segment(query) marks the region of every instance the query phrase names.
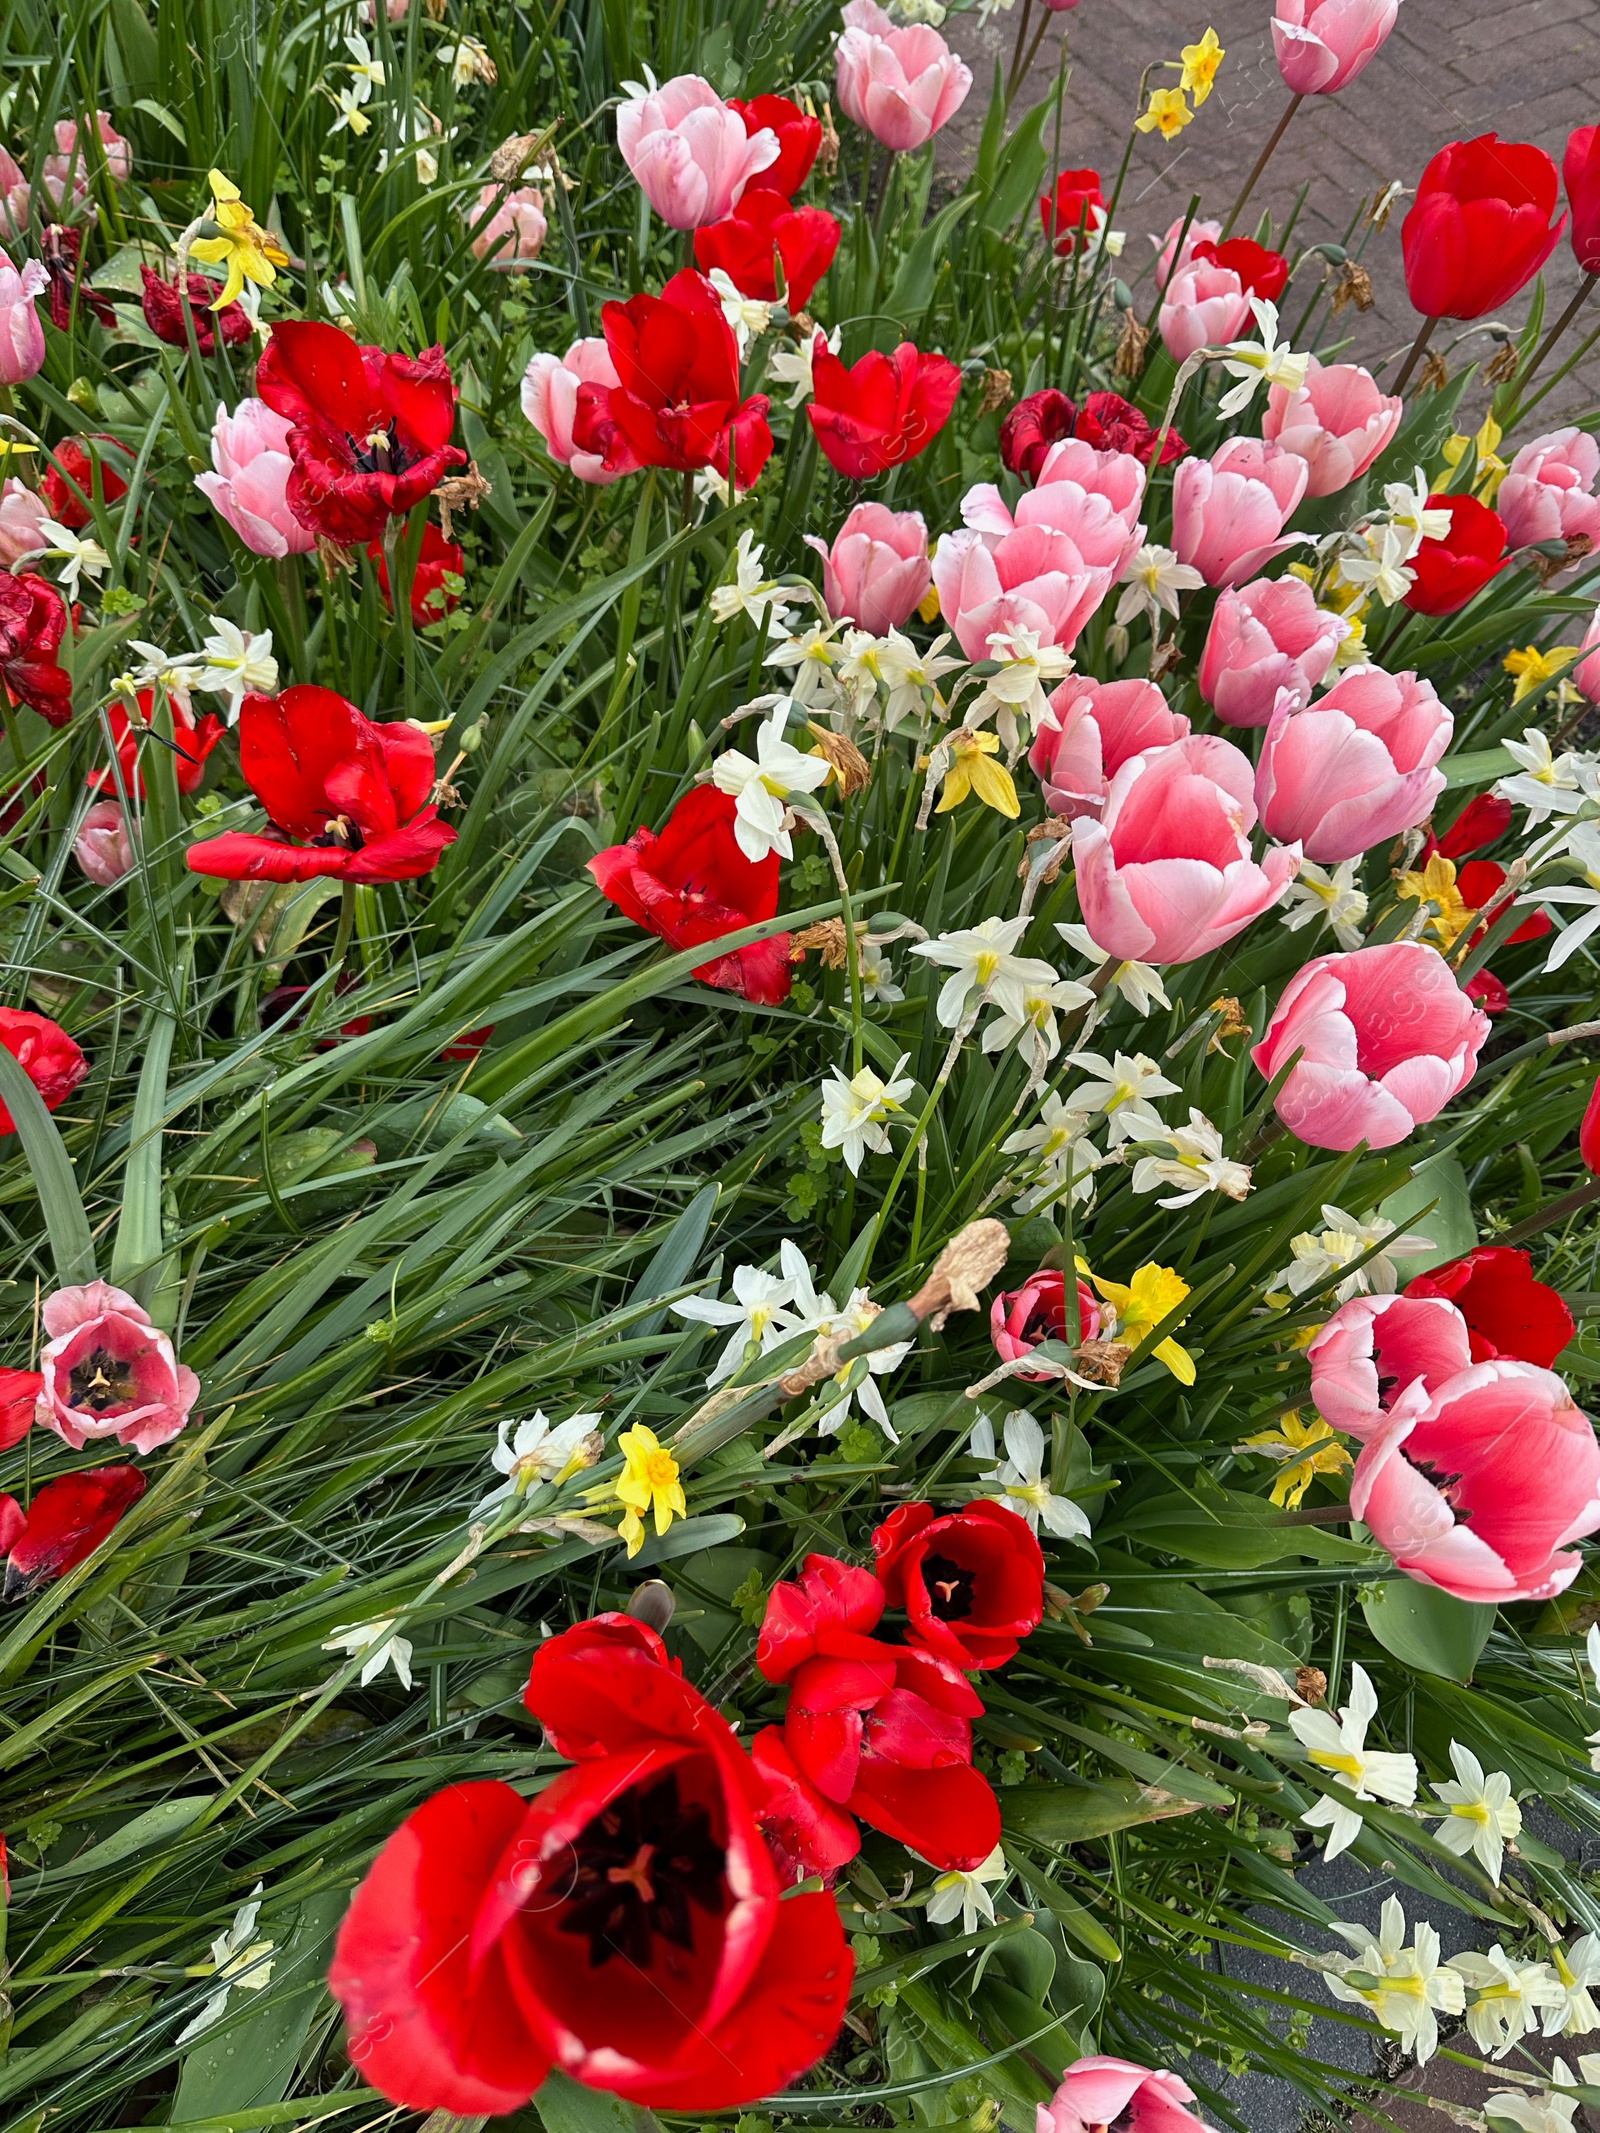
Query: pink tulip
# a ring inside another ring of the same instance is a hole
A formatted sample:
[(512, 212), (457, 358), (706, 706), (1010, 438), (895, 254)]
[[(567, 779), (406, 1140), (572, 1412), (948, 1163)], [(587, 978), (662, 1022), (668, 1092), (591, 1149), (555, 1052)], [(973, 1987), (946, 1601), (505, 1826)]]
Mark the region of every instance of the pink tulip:
[(1349, 486), (1370, 468), (1398, 430), (1403, 404), (1399, 395), (1385, 396), (1367, 370), (1354, 364), (1325, 365), (1311, 355), (1304, 384), (1292, 393), (1282, 385), (1271, 385), (1262, 429), (1266, 441), (1305, 460), (1310, 471), (1306, 494), (1313, 497), (1329, 496)]
[[(44, 159), (43, 170), (46, 187), (59, 203), (69, 186), (76, 198), (81, 199), (89, 189), (90, 175), (87, 155), (79, 147), (79, 130), (76, 121), (69, 119), (56, 122), (53, 132), (58, 154)], [(128, 182), (132, 172), (132, 152), (130, 143), (116, 131), (107, 112), (97, 111), (95, 115), (96, 129), (104, 151), (107, 171), (113, 181), (120, 184)]]
[(1567, 428), (1532, 440), (1517, 452), (1495, 498), (1495, 508), (1505, 524), (1510, 547), (1517, 548), (1539, 541), (1586, 539), (1600, 548), (1600, 501), (1593, 493), (1600, 466), (1600, 445), (1593, 436), (1576, 428)]
[(1185, 225), (1185, 219), (1180, 217), (1173, 220), (1159, 246), (1156, 264), (1158, 285), (1164, 287), (1175, 270), (1180, 271), (1191, 264), (1195, 247), (1202, 242), (1216, 243), (1222, 239), (1222, 225), (1220, 221), (1191, 219)]
[(132, 871), (135, 861), (133, 839), (121, 806), (116, 801), (99, 801), (86, 811), (74, 843), (74, 855), (86, 878), (100, 886), (113, 887)]
[(1431, 1396), (1420, 1382), (1399, 1396), (1387, 1420), (1363, 1447), (1352, 1478), (1351, 1509), (1407, 1575), (1463, 1600), (1492, 1604), (1554, 1597), (1573, 1583), (1583, 1558), (1567, 1545), (1600, 1528), (1600, 1448), (1588, 1417), (1576, 1407), (1562, 1378), (1529, 1363), (1501, 1358), (1473, 1365), (1446, 1380)]
[(921, 148), (959, 109), (972, 87), (972, 73), (936, 29), (923, 24), (898, 29), (875, 0), (850, 0), (843, 10), (846, 26), (836, 50), (838, 100), (848, 116), (883, 145), (899, 153)]
[(1029, 752), (1029, 763), (1039, 778), (1050, 812), (1061, 819), (1100, 813), (1112, 778), (1134, 754), (1149, 754), (1186, 737), (1191, 732), (1188, 717), (1172, 712), (1158, 686), (1144, 679), (1133, 679), (1104, 683), (1083, 675), (1071, 675), (1049, 697), (1054, 724), (1042, 723)]
[(1459, 1309), (1442, 1297), (1363, 1294), (1343, 1304), (1320, 1330), (1307, 1351), (1311, 1369), (1311, 1394), (1317, 1413), (1334, 1428), (1363, 1440), (1381, 1428), (1399, 1394), (1420, 1381), (1431, 1392), (1472, 1364), (1470, 1335)]
[(48, 507), (39, 496), (14, 477), (7, 477), (0, 487), (0, 569), (13, 570), (21, 559), (49, 545), (49, 539), (40, 532), (41, 523), (50, 515)]
[(831, 549), (814, 534), (804, 540), (823, 557), (824, 598), (833, 619), (849, 621), (877, 638), (905, 624), (924, 598), (932, 581), (925, 519), (916, 511), (896, 512), (870, 501), (854, 507), (836, 534)]
[(1081, 2058), (1066, 2068), (1050, 2104), (1037, 2106), (1036, 2133), (1106, 2133), (1114, 2126), (1117, 2133), (1207, 2133), (1203, 2120), (1186, 2106), (1195, 2101), (1194, 2092), (1177, 2075), (1165, 2070), (1152, 2070), (1108, 2055)]
[(1197, 261), (1178, 270), (1168, 281), (1159, 312), (1159, 327), (1164, 344), (1175, 363), (1181, 363), (1204, 346), (1217, 346), (1237, 340), (1251, 319), (1250, 296), (1237, 272), (1209, 261)]
[(1210, 460), (1193, 456), (1176, 465), (1173, 488), (1173, 541), (1179, 560), (1200, 570), (1207, 583), (1217, 587), (1237, 586), (1260, 573), (1272, 558), (1298, 543), (1300, 536), (1283, 536), (1283, 528), (1304, 495), (1310, 470), (1303, 459), (1259, 440), (1235, 436), (1224, 443)]
[(43, 1323), (48, 1339), (39, 1359), (43, 1383), (36, 1418), (75, 1450), (96, 1439), (111, 1437), (141, 1453), (150, 1452), (180, 1433), (200, 1392), (195, 1372), (176, 1362), (172, 1343), (131, 1295), (99, 1280), (86, 1286), (60, 1289), (43, 1304)]
[(1400, 0), (1280, 0), (1281, 12), (1273, 19), (1272, 30), (1281, 76), (1292, 94), (1323, 95), (1339, 92), (1360, 74), (1394, 28)]
[(471, 248), (476, 258), (488, 257), (492, 266), (503, 271), (519, 268), (539, 258), (548, 230), (542, 194), (537, 187), (523, 187), (504, 194), (500, 185), (484, 184), (477, 203), (477, 217), (487, 219), (474, 219)]
[(1582, 641), (1582, 648), (1592, 655), (1578, 662), (1571, 671), (1570, 678), (1581, 694), (1592, 704), (1600, 704), (1600, 605), (1596, 606)]
[(297, 520), (287, 501), (286, 490), (292, 464), (287, 441), (292, 424), (257, 398), (241, 399), (231, 416), (220, 403), (212, 426), (211, 451), (214, 471), (195, 476), (196, 485), (252, 553), (275, 558), (312, 551), (316, 536)]
[(1252, 1058), (1264, 1078), (1272, 1079), (1297, 1051), (1302, 1055), (1276, 1097), (1277, 1116), (1298, 1139), (1311, 1146), (1347, 1151), (1364, 1141), (1374, 1150), (1393, 1146), (1434, 1118), (1471, 1078), (1491, 1022), (1473, 1004), (1436, 948), (1413, 942), (1393, 942), (1313, 959), (1290, 981)]
[(1285, 698), (1269, 724), (1257, 772), (1255, 794), (1263, 827), (1279, 841), (1299, 841), (1307, 858), (1324, 865), (1351, 859), (1427, 819), (1446, 779), (1436, 766), (1453, 736), (1453, 718), (1430, 684), (1408, 671), (1394, 676), (1375, 666), (1352, 667), (1326, 695), (1306, 709)]
[(990, 657), (989, 636), (1022, 628), (1038, 632), (1040, 642), (1071, 647), (1143, 541), (1144, 529), (1137, 517), (1145, 486), (1145, 470), (1131, 454), (1099, 451), (1081, 440), (1067, 439), (1051, 448), (1035, 487), (1021, 496), (1014, 515), (993, 483), (975, 485), (962, 501), (963, 530), (941, 538), (932, 565), (942, 611), (969, 660)]
[(1200, 692), (1223, 722), (1236, 727), (1264, 727), (1271, 718), (1281, 692), (1288, 691), (1298, 705), (1309, 701), (1312, 689), (1323, 680), (1350, 627), (1341, 617), (1319, 608), (1309, 587), (1300, 579), (1290, 576), (1275, 580), (1258, 579), (1236, 591), (1222, 591), (1217, 601), (1197, 675)]
[(31, 188), (23, 171), (8, 151), (0, 146), (0, 236), (17, 241), (25, 239), (28, 230), (31, 199)]
[(1073, 856), (1084, 923), (1099, 948), (1110, 957), (1163, 964), (1188, 962), (1219, 947), (1279, 900), (1300, 867), (1298, 848), (1271, 847), (1260, 865), (1253, 859), (1248, 834), (1256, 819), (1249, 759), (1221, 737), (1192, 734), (1152, 753), (1130, 757), (1111, 780), (1101, 820), (1082, 815), (1073, 820)]
[(673, 228), (692, 229), (722, 220), (731, 213), (752, 177), (776, 161), (781, 151), (776, 134), (768, 127), (749, 135), (739, 114), (730, 109), (707, 81), (695, 75), (682, 75), (619, 104), (616, 120), (618, 144), (625, 161), (656, 213)]
[(544, 441), (551, 458), (585, 482), (601, 486), (638, 469), (638, 462), (617, 431), (613, 450), (605, 456), (575, 447), (573, 433), (581, 387), (606, 392), (620, 383), (605, 341), (599, 337), (574, 341), (563, 358), (544, 352), (533, 355), (521, 384), (522, 412)]
[(27, 261), (19, 271), (4, 252), (0, 252), (0, 385), (12, 386), (35, 376), (44, 364), (46, 349), (43, 327), (34, 300), (49, 287), (49, 275), (38, 261)]

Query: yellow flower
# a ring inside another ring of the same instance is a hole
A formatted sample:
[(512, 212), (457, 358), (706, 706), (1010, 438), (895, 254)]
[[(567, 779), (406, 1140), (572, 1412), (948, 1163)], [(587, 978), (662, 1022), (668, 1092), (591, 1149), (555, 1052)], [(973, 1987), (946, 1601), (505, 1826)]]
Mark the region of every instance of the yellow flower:
[(1456, 869), (1454, 863), (1437, 852), (1430, 857), (1423, 871), (1402, 873), (1396, 881), (1401, 898), (1427, 900), (1435, 906), (1435, 912), (1427, 921), (1427, 930), (1435, 934), (1442, 948), (1448, 950), (1475, 921), (1476, 909), (1466, 904), (1456, 885)]
[(1271, 1501), (1278, 1508), (1298, 1509), (1314, 1476), (1342, 1472), (1353, 1464), (1350, 1453), (1334, 1436), (1327, 1422), (1317, 1415), (1308, 1425), (1294, 1409), (1282, 1416), (1279, 1427), (1245, 1438), (1246, 1445), (1261, 1447), (1283, 1463), (1271, 1491)]
[(630, 1560), (643, 1546), (644, 1532), (641, 1513), (652, 1510), (656, 1535), (665, 1535), (674, 1516), (688, 1515), (677, 1462), (646, 1426), (636, 1425), (617, 1439), (625, 1460), (624, 1471), (616, 1486), (616, 1495), (627, 1511), (617, 1530), (626, 1545)]
[(918, 616), (927, 625), (939, 620), (940, 612), (939, 595), (936, 587), (931, 584), (917, 607)]
[(1000, 742), (994, 733), (961, 728), (950, 738), (951, 765), (946, 775), (936, 813), (952, 811), (973, 791), (982, 802), (1012, 820), (1020, 816), (1020, 805), (1012, 777), (1002, 764), (989, 760), (999, 752)]
[(1447, 466), (1455, 469), (1461, 462), (1470, 444), (1476, 448), (1477, 460), (1474, 493), (1483, 501), (1492, 504), (1509, 466), (1497, 453), (1503, 434), (1502, 427), (1489, 414), (1472, 439), (1461, 433), (1452, 434), (1442, 447), (1442, 457)]
[[(1090, 1278), (1102, 1298), (1113, 1306), (1117, 1315), (1115, 1338), (1137, 1349), (1153, 1329), (1190, 1295), (1190, 1286), (1173, 1270), (1150, 1262), (1136, 1271), (1129, 1285), (1118, 1284), (1091, 1273)], [(1186, 1350), (1169, 1336), (1158, 1343), (1152, 1352), (1184, 1385), (1193, 1385), (1196, 1375), (1194, 1362)], [(1080, 1259), (1081, 1271), (1090, 1272)]]
[(1214, 29), (1208, 26), (1200, 42), (1181, 47), (1182, 72), (1180, 89), (1191, 94), (1197, 108), (1207, 100), (1225, 54)]
[(1558, 645), (1542, 649), (1534, 645), (1508, 652), (1503, 662), (1504, 670), (1518, 678), (1513, 703), (1519, 703), (1548, 684), (1567, 663), (1579, 656), (1583, 648), (1579, 646)]
[(257, 225), (252, 210), (244, 203), (236, 186), (220, 172), (213, 169), (208, 176), (213, 198), (211, 219), (218, 227), (219, 235), (196, 240), (189, 246), (190, 257), (209, 264), (227, 263), (225, 285), (211, 308), (216, 312), (238, 298), (247, 279), (262, 287), (273, 285), (277, 267), (287, 265), (289, 256), (278, 237)]
[(1135, 122), (1136, 130), (1147, 133), (1159, 129), (1164, 139), (1171, 140), (1192, 120), (1193, 115), (1182, 89), (1162, 89), (1152, 91), (1147, 110)]

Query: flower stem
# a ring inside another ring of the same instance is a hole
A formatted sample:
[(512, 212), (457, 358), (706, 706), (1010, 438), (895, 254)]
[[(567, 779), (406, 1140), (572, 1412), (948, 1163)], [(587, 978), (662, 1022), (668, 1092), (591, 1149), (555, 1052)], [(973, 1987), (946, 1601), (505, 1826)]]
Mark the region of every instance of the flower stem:
[(1585, 271), (1579, 289), (1539, 345), (1524, 371), (1515, 380), (1514, 389), (1519, 399), (1522, 389), (1540, 367), (1554, 345), (1592, 294), (1600, 278), (1600, 272)]
[(1438, 324), (1438, 319), (1426, 318), (1423, 322), (1394, 384), (1395, 394), (1403, 393)]
[(1008, 104), (1020, 80), (1026, 72), (1026, 66), (1023, 60), (1024, 43), (1032, 16), (1033, 0), (1025, 0), (1019, 19), (1017, 34), (1006, 82), (1005, 92)]
[(1251, 196), (1255, 187), (1303, 100), (1303, 93), (1294, 93), (1291, 97), (1287, 107), (1263, 148), (1231, 210), (1223, 226), (1223, 238), (1230, 236), (1237, 220)]
[(1600, 1198), (1600, 1178), (1591, 1178), (1582, 1185), (1550, 1202), (1495, 1241), (1510, 1248), (1521, 1244), (1563, 1221)]

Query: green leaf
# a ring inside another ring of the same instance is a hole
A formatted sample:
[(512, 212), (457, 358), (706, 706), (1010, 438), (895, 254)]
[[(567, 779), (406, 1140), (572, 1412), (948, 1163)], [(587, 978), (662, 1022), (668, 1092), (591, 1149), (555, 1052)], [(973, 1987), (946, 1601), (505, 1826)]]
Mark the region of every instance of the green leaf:
[(173, 1842), (187, 1830), (208, 1803), (210, 1794), (180, 1796), (160, 1803), (130, 1818), (109, 1836), (50, 1870), (51, 1878), (84, 1876), (101, 1872), (153, 1844)]
[(1379, 1213), (1401, 1232), (1413, 1228), (1430, 1240), (1429, 1252), (1406, 1257), (1402, 1263), (1406, 1279), (1469, 1253), (1479, 1241), (1467, 1178), (1461, 1163), (1452, 1156), (1439, 1154), (1418, 1165), (1411, 1181), (1381, 1203)]
[(951, 234), (962, 219), (977, 204), (976, 195), (965, 194), (941, 209), (903, 258), (891, 290), (883, 302), (882, 311), (898, 327), (910, 331), (919, 323), (933, 296), (936, 273), (948, 252)]
[(1408, 1667), (1462, 1683), (1469, 1682), (1498, 1612), (1493, 1605), (1465, 1602), (1408, 1578), (1387, 1580), (1361, 1599), (1367, 1625), (1383, 1647)]
[(163, 104), (150, 97), (141, 97), (134, 100), (133, 108), (150, 116), (184, 147), (188, 147), (188, 135), (173, 113)]
[[(714, 1181), (701, 1189), (683, 1210), (635, 1286), (629, 1301), (636, 1304), (680, 1288), (689, 1280), (704, 1243), (721, 1190)], [(657, 1332), (667, 1319), (665, 1310), (640, 1320), (634, 1330), (639, 1336)]]
[(132, 1292), (148, 1310), (159, 1278), (162, 1247), (162, 1123), (176, 1023), (171, 1014), (157, 1013), (148, 1030), (130, 1127), (131, 1143), (124, 1170), (123, 1199), (109, 1271), (110, 1282)]
[(1199, 1812), (1199, 1803), (1181, 1799), (1159, 1787), (1138, 1784), (1128, 1779), (1073, 1785), (1039, 1782), (1002, 1790), (999, 1795), (1004, 1827), (1021, 1835), (1057, 1845), (1100, 1837), (1116, 1830)]
[(64, 1287), (92, 1282), (97, 1273), (94, 1245), (71, 1160), (39, 1092), (12, 1054), (0, 1045), (0, 1101), (9, 1111), (34, 1179), (51, 1246), (58, 1283)]
[(1512, 775), (1519, 767), (1503, 744), (1492, 748), (1445, 757), (1438, 766), (1445, 779), (1445, 790), (1454, 790), (1469, 786), (1486, 785), (1502, 777)]
[(629, 1573), (672, 1559), (736, 1539), (745, 1531), (746, 1522), (741, 1516), (729, 1513), (715, 1513), (676, 1520), (665, 1535), (648, 1534), (640, 1550), (628, 1563)]
[(222, 2021), (195, 2042), (185, 2056), (172, 2113), (174, 2122), (208, 2119), (280, 2102), (290, 2086), (311, 2022), (323, 1995), (325, 1971), (333, 1939), (348, 1900), (344, 1890), (321, 1890), (301, 1904), (287, 1942), (275, 1958), (271, 1984), (257, 1995), (234, 1991)]
[(577, 2083), (558, 2071), (552, 2071), (533, 2099), (534, 2106), (548, 2133), (654, 2133), (657, 2123), (652, 2112), (628, 2103), (611, 2093)]

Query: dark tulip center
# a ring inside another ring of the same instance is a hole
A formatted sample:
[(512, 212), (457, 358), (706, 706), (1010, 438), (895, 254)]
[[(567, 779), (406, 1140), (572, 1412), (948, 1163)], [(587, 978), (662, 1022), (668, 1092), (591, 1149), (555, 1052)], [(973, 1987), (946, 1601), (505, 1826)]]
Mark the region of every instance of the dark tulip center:
[(1377, 1383), (1377, 1389), (1380, 1405), (1387, 1407), (1390, 1403), (1394, 1391), (1399, 1382), (1397, 1375), (1379, 1376)]
[(1440, 1472), (1430, 1461), (1411, 1458), (1403, 1449), (1401, 1455), (1431, 1482), (1441, 1495), (1459, 1524), (1470, 1524), (1472, 1512), (1462, 1508), (1458, 1500), (1465, 1481), (1464, 1472)]
[(385, 429), (375, 428), (359, 440), (351, 433), (346, 433), (356, 469), (362, 473), (400, 473), (413, 462), (413, 457), (400, 442), (396, 422), (392, 419)]
[(973, 1614), (975, 1578), (974, 1571), (940, 1555), (927, 1557), (923, 1565), (923, 1579), (929, 1598), (931, 1612), (937, 1619), (948, 1621), (966, 1620)]
[(358, 825), (349, 816), (341, 815), (331, 819), (325, 831), (310, 840), (313, 848), (330, 848), (353, 851), (362, 850), (364, 843), (364, 838)]
[(681, 1803), (676, 1775), (670, 1772), (652, 1785), (637, 1787), (621, 1795), (575, 1839), (572, 1886), (559, 1923), (561, 1931), (587, 1937), (591, 1970), (620, 1954), (640, 1969), (650, 1968), (656, 1937), (688, 1951), (693, 1945), (691, 1904), (715, 1919), (724, 1908), (724, 1851), (713, 1835), (709, 1814), (703, 1805)]
[(114, 1408), (132, 1404), (137, 1394), (131, 1365), (98, 1347), (72, 1370), (69, 1381), (71, 1405), (102, 1415)]

